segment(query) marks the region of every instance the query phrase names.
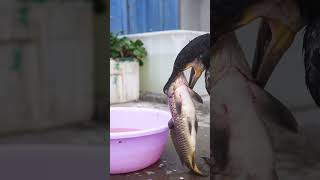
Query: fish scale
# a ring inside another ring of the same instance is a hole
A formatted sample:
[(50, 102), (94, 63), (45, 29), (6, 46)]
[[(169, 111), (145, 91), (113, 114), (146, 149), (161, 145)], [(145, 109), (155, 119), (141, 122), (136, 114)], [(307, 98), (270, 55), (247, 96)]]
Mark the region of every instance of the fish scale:
[(187, 81), (183, 73), (182, 72), (170, 86), (168, 90), (168, 105), (170, 109), (172, 115), (172, 119), (168, 123), (170, 130), (170, 135), (176, 151), (180, 159), (182, 164), (186, 165), (190, 170), (199, 175), (204, 175), (198, 168), (195, 162), (196, 133), (195, 126), (197, 121), (195, 111), (195, 106), (192, 100), (192, 96), (197, 100), (202, 101), (201, 97), (189, 88)]
[[(170, 131), (173, 141), (173, 143), (176, 145), (174, 146), (179, 146), (179, 142), (186, 142), (188, 141), (186, 136), (183, 134), (188, 133), (187, 127), (182, 124), (183, 123), (176, 122), (175, 124), (174, 122), (175, 128), (180, 129), (179, 133), (178, 133), (175, 131)], [(191, 150), (190, 146), (187, 145), (183, 146), (180, 145), (180, 153), (181, 158), (186, 157)], [(190, 161), (190, 159), (185, 160), (188, 161)], [(183, 161), (182, 163), (184, 163)], [(178, 153), (179, 155), (179, 152)]]

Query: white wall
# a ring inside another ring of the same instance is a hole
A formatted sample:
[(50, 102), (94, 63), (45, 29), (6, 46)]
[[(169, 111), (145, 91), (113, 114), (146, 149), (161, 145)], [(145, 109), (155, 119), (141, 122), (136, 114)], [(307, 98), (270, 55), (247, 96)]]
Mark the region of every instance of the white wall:
[[(206, 32), (195, 31), (175, 30), (172, 31), (165, 31), (144, 33), (128, 35), (126, 36), (132, 39), (141, 39), (148, 53), (147, 59), (145, 60), (144, 64), (140, 69), (140, 90), (146, 92), (156, 93), (163, 94), (162, 90), (170, 75), (172, 71), (174, 62), (177, 55), (185, 45), (189, 43), (193, 39), (198, 36)], [(194, 88), (195, 91), (201, 95), (207, 95), (207, 92), (205, 88), (204, 73), (197, 83)], [(185, 74), (188, 79), (189, 77), (190, 70), (185, 73)]]
[(186, 30), (205, 31), (209, 32), (210, 30), (210, 0), (180, 0), (180, 29)]

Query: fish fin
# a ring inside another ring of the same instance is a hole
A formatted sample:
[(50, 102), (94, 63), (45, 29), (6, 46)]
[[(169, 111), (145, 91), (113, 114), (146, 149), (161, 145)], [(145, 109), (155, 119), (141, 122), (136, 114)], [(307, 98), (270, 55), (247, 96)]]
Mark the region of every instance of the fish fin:
[(173, 119), (172, 118), (168, 121), (168, 125), (169, 129), (173, 129), (174, 127)]
[(195, 126), (196, 134), (198, 131), (198, 121), (196, 117), (195, 119)]
[(192, 154), (191, 160), (192, 162), (191, 161), (192, 168), (191, 168), (194, 173), (201, 176), (209, 176), (205, 174), (198, 168), (198, 167), (196, 163), (195, 152), (195, 150)]
[(192, 125), (189, 119), (188, 121), (187, 124), (188, 122), (188, 127), (189, 133), (191, 136), (192, 130)]
[(189, 87), (188, 90), (192, 98), (196, 100), (198, 102), (202, 104), (203, 104), (203, 100), (202, 100), (201, 96), (191, 89)]
[(192, 167), (194, 168), (196, 166), (195, 155), (195, 150), (192, 154), (191, 163)]
[(255, 96), (255, 102), (257, 105), (258, 111), (259, 111), (265, 115), (270, 117), (268, 119), (286, 129), (292, 132), (297, 133), (298, 133), (298, 124), (296, 120), (290, 111), (277, 99), (271, 95), (271, 94), (264, 90), (260, 87), (253, 83), (250, 83), (251, 87), (254, 92)]
[(177, 100), (175, 104), (176, 104), (176, 110), (179, 115), (181, 115), (182, 111), (182, 105), (181, 101), (179, 101)]

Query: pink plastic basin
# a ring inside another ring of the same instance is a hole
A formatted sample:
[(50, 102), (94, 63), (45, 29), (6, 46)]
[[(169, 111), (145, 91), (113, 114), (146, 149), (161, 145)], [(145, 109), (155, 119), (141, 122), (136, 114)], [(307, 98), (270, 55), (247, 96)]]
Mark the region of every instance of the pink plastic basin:
[(131, 172), (143, 169), (158, 161), (165, 148), (168, 136), (168, 122), (171, 117), (170, 113), (165, 111), (155, 109), (143, 108), (113, 107), (110, 110), (110, 174), (118, 174)]

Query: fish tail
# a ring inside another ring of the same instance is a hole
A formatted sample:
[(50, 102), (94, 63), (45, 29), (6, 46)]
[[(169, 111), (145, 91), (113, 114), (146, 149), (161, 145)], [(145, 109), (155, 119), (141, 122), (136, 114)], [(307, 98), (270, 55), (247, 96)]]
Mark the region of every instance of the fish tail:
[(194, 167), (193, 165), (193, 169), (192, 167), (193, 172), (197, 174), (198, 175), (202, 176), (206, 176), (207, 175), (203, 174), (203, 172), (199, 169), (197, 165), (195, 165)]
[(202, 176), (209, 176), (205, 174), (198, 168), (198, 167), (195, 160), (195, 152), (192, 153), (191, 161), (190, 165), (191, 165), (190, 169), (196, 174)]

